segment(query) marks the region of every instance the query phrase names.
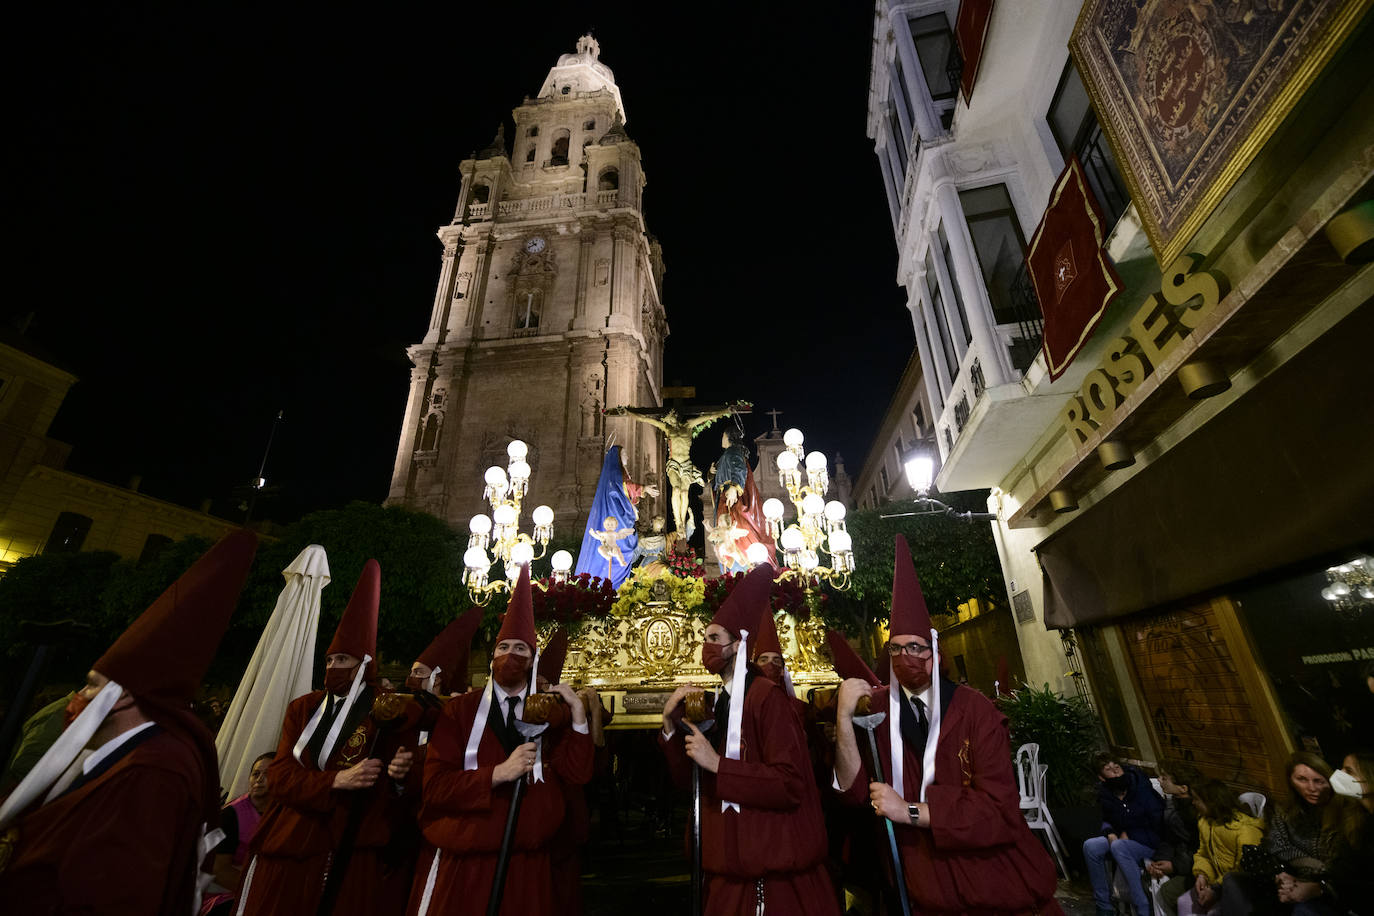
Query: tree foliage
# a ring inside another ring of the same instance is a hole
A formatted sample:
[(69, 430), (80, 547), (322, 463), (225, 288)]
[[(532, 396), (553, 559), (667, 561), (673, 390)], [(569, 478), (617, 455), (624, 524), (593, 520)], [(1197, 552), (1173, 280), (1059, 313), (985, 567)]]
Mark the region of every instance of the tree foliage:
[[(850, 589), (834, 594), (826, 617), (831, 624), (852, 635), (876, 623), (885, 622), (889, 614), (894, 556), (894, 538), (898, 533), (906, 536), (925, 599), (932, 615), (954, 613), (959, 604), (975, 598), (982, 602), (1005, 601), (1005, 585), (990, 525), (985, 522), (966, 522), (935, 514), (887, 518), (881, 516), (902, 511), (896, 504), (849, 514), (846, 527), (852, 538), (856, 564)], [(967, 494), (950, 494), (941, 498), (960, 508), (983, 509), (985, 492), (980, 491)]]
[(1046, 793), (1050, 802), (1062, 807), (1089, 801), (1095, 782), (1092, 766), (1093, 756), (1104, 746), (1098, 719), (1086, 701), (1077, 696), (1066, 697), (1055, 692), (1047, 684), (1040, 691), (1028, 686), (998, 698), (997, 706), (1007, 717), (1013, 751), (1025, 743), (1039, 744), (1038, 761), (1046, 766)]

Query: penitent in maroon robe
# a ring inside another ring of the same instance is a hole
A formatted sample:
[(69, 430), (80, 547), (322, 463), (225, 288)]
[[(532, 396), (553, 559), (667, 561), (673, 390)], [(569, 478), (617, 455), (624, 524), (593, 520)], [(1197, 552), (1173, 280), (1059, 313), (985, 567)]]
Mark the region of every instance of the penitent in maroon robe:
[(352, 804), (364, 807), (346, 874), (333, 911), (336, 916), (371, 916), (379, 911), (381, 872), (379, 853), (389, 840), (388, 809), (400, 801), (384, 768), (396, 748), (378, 746), (371, 756), (384, 760), (382, 775), (371, 789), (342, 791), (331, 788), (336, 774), (361, 762), (368, 754), (376, 726), (366, 714), (375, 696), (370, 689), (362, 691), (323, 772), (305, 752), (306, 766), (294, 759), (293, 748), (326, 693), (319, 690), (293, 700), (287, 709), (280, 744), (267, 773), (272, 802), (258, 829), (244, 881), (247, 893), (243, 907), (244, 916), (297, 916), (316, 913), (327, 872), (344, 835)]
[[(1011, 758), (1006, 720), (987, 698), (973, 689), (941, 680), (940, 691), (949, 701), (943, 708), (935, 766), (935, 778), (927, 792), (931, 828), (897, 824), (895, 828), (913, 911), (950, 913), (1041, 913), (1062, 914), (1053, 896), (1057, 882), (1053, 862), (1030, 831), (1021, 812)], [(918, 800), (922, 776), (921, 751), (904, 747), (902, 796), (910, 802)], [(854, 805), (868, 805), (870, 776), (865, 762), (844, 796)], [(876, 728), (877, 747), (886, 770), (890, 752), (888, 724)], [(888, 709), (887, 687), (873, 691), (871, 709)], [(854, 726), (861, 748), (867, 748), (867, 738)]]
[[(104, 773), (18, 819), (13, 828), (13, 857), (6, 867), (0, 862), (0, 909), (37, 916), (86, 913), (119, 916), (186, 916), (190, 911), (198, 861), (199, 842), (206, 811), (204, 762), (190, 743), (161, 730), (128, 751)], [(7, 838), (0, 836), (0, 851)]]
[[(757, 879), (763, 878), (765, 906), (768, 912), (838, 916), (840, 910), (824, 864), (827, 852), (825, 826), (802, 727), (790, 697), (764, 676), (751, 676), (742, 713), (740, 760), (725, 758), (722, 737), (716, 748), (722, 752), (717, 774), (702, 771), (702, 845), (705, 880), (705, 911), (708, 916), (755, 912)], [(657, 736), (677, 785), (690, 785), (692, 761), (686, 755), (684, 734), (680, 731), (670, 740)], [(739, 803), (740, 811), (721, 811), (721, 799)], [(723, 735), (726, 724), (718, 721), (714, 733)]]
[[(493, 769), (510, 756), (493, 730), (483, 725), (475, 770), (464, 770), (464, 754), (483, 691), (477, 690), (449, 700), (427, 746), (420, 825), (429, 846), (416, 867), (409, 912), (419, 913), (435, 855), (440, 856), (427, 908), (427, 916), (479, 916), (485, 914), (515, 783), (492, 786)], [(579, 791), (592, 778), (593, 748), (591, 736), (566, 728), (543, 740), (543, 782), (526, 782), (500, 912), (504, 916), (550, 916), (554, 913), (549, 846), (565, 815), (565, 792)]]

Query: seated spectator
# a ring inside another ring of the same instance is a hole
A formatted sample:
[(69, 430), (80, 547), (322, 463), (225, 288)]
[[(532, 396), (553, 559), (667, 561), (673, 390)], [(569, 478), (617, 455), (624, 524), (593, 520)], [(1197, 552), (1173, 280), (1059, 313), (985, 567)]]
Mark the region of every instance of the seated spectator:
[(1140, 876), (1144, 860), (1153, 858), (1161, 837), (1164, 803), (1147, 778), (1135, 767), (1124, 767), (1115, 757), (1103, 754), (1096, 759), (1099, 782), (1099, 803), (1103, 820), (1102, 835), (1084, 841), (1083, 852), (1093, 891), (1095, 908), (1099, 916), (1109, 916), (1114, 912), (1111, 900), (1111, 885), (1105, 864), (1110, 857), (1128, 878), (1127, 884), (1138, 916), (1150, 916), (1152, 909)]
[(1332, 789), (1339, 794), (1358, 799), (1367, 811), (1374, 815), (1374, 752), (1366, 751), (1357, 751), (1346, 755), (1340, 771), (1332, 772)]
[(1198, 847), (1198, 815), (1193, 802), (1193, 788), (1201, 785), (1203, 780), (1200, 774), (1192, 765), (1182, 762), (1168, 762), (1161, 766), (1159, 772), (1160, 785), (1165, 795), (1162, 838), (1153, 860), (1145, 869), (1150, 877), (1165, 880), (1158, 893), (1161, 904), (1169, 916), (1176, 916), (1178, 899), (1193, 885), (1193, 856)]
[(248, 792), (231, 802), (222, 809), (220, 826), (226, 837), (215, 850), (213, 866), (214, 882), (221, 890), (217, 893), (207, 893), (200, 912), (203, 916), (221, 916), (232, 913), (248, 850), (259, 823), (270, 803), (267, 772), (276, 752), (268, 752), (255, 759), (251, 768)]
[(1264, 836), (1264, 823), (1246, 811), (1234, 789), (1219, 780), (1207, 780), (1196, 788), (1193, 803), (1198, 812), (1199, 846), (1193, 860), (1192, 878), (1188, 891), (1193, 899), (1195, 913), (1207, 913), (1218, 903), (1226, 876), (1240, 869), (1243, 846), (1260, 846)]
[(1374, 897), (1370, 871), (1374, 867), (1366, 837), (1368, 814), (1357, 801), (1333, 793), (1330, 783), (1332, 770), (1318, 755), (1308, 752), (1295, 752), (1285, 767), (1290, 797), (1274, 807), (1263, 847), (1277, 863), (1277, 875), (1231, 874), (1222, 885), (1222, 907), (1224, 916), (1253, 913), (1291, 913), (1297, 916), (1338, 916), (1349, 912), (1366, 913)]

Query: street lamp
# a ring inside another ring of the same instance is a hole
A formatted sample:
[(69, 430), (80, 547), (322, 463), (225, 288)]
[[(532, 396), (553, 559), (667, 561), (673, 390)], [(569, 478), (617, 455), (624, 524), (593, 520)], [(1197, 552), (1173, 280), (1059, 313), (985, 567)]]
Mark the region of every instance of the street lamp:
[[(527, 462), (528, 446), (519, 439), (510, 442), (507, 448), (508, 464), (506, 468), (491, 466), (484, 474), (484, 497), (491, 505), (491, 515), (476, 515), (470, 520), (468, 547), (464, 555), (464, 581), (475, 604), (485, 605), (496, 591), (513, 589), (520, 567), (542, 557), (552, 536), (553, 509), (543, 504), (532, 511), (533, 535), (518, 532), (523, 497), (528, 489), (532, 469)], [(553, 558), (555, 579), (560, 575), (560, 561), (567, 560), (561, 571), (563, 582), (571, 565), (571, 555), (559, 550)], [(506, 579), (488, 583), (489, 569), (498, 559), (504, 564)]]
[(935, 473), (935, 458), (928, 444), (919, 443), (905, 457), (903, 466), (909, 484), (915, 495), (916, 505), (927, 507), (924, 511), (908, 512), (880, 516), (885, 518), (907, 517), (921, 515), (944, 515), (967, 522), (978, 521), (997, 521), (996, 513), (966, 511), (962, 512), (929, 495), (933, 485)]
[[(846, 589), (849, 584), (849, 575), (855, 568), (851, 537), (845, 529), (845, 506), (836, 500), (825, 501), (829, 483), (826, 456), (819, 451), (804, 453), (804, 434), (794, 427), (784, 434), (785, 449), (776, 459), (780, 482), (797, 512), (797, 521), (784, 527), (782, 523), (785, 509), (781, 500), (772, 497), (764, 502), (763, 511), (772, 536), (782, 549), (784, 564), (791, 573), (822, 578), (836, 589)], [(746, 553), (748, 561), (754, 565), (767, 559), (767, 549), (756, 543)], [(829, 565), (822, 565), (822, 553), (829, 556)], [(805, 468), (805, 484), (801, 469)]]

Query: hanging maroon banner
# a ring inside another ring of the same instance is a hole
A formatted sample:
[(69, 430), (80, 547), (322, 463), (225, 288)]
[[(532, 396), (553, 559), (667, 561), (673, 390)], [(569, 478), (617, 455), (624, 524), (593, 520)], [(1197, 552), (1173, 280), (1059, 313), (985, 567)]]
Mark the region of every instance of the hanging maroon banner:
[(960, 80), (960, 87), (965, 103), (969, 104), (977, 74), (984, 42), (991, 16), (993, 0), (961, 0), (956, 18), (955, 39), (963, 62)]
[(1025, 260), (1044, 318), (1043, 347), (1051, 380), (1056, 379), (1065, 371), (1122, 287), (1116, 271), (1103, 250), (1107, 229), (1100, 209), (1087, 185), (1080, 161), (1073, 156), (1053, 188), (1047, 210), (1032, 238)]

